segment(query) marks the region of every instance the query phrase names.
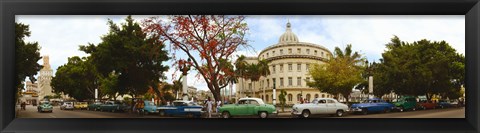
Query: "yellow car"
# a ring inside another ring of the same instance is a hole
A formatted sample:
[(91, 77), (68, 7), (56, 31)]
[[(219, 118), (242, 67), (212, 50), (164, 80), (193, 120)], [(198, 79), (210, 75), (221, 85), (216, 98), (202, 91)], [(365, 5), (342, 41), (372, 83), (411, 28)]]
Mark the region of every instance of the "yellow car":
[(75, 109), (79, 109), (84, 110), (82, 109), (87, 109), (88, 105), (87, 102), (74, 102), (74, 107)]

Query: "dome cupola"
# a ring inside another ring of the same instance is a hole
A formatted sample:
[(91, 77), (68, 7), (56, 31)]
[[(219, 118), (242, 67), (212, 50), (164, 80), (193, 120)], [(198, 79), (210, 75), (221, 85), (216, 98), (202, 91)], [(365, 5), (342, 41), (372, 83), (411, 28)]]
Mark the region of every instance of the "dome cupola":
[(279, 43), (284, 43), (295, 42), (299, 42), (298, 37), (293, 33), (291, 29), (291, 25), (289, 21), (286, 26), (286, 32), (281, 35), (279, 39)]

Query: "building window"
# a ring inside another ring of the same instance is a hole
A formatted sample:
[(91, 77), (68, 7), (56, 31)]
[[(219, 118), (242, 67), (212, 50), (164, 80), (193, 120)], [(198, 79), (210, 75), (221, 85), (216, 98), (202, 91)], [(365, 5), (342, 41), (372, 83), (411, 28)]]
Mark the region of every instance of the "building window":
[(292, 49), (290, 47), (288, 50), (289, 55), (290, 54), (292, 54)]
[(301, 94), (297, 94), (297, 101), (301, 101), (302, 97), (302, 95)]
[(301, 71), (301, 64), (297, 64), (297, 71)]
[(269, 57), (269, 53), (267, 53), (267, 59)]
[(314, 50), (314, 55), (317, 55), (317, 50)]
[(308, 73), (309, 69), (310, 64), (306, 64), (306, 70)]
[(274, 64), (272, 67), (272, 73), (275, 73), (276, 69), (276, 66)]
[(297, 50), (297, 54), (301, 54), (301, 49), (299, 47)]
[(315, 94), (315, 98), (318, 98), (319, 95), (317, 94)]
[(280, 73), (284, 72), (283, 71), (283, 64), (280, 64)]
[(288, 86), (292, 86), (292, 77), (288, 77)]
[(324, 52), (321, 52), (321, 56), (324, 57)]
[(280, 55), (283, 55), (283, 49), (280, 49)]
[(292, 65), (293, 64), (288, 64), (288, 70), (291, 71), (293, 70)]
[(322, 94), (322, 98), (325, 98), (325, 94)]
[(288, 94), (288, 101), (290, 101), (290, 103), (293, 99), (293, 95), (292, 94)]
[(265, 95), (260, 96), (263, 98), (261, 99), (265, 101), (264, 96)]
[(284, 78), (280, 78), (280, 86), (284, 86)]
[(267, 79), (267, 88), (269, 88), (269, 79)]
[(310, 54), (310, 49), (306, 49), (306, 53), (309, 54)]
[(311, 101), (310, 100), (311, 95), (309, 94), (307, 94), (306, 97), (307, 101)]
[(275, 56), (275, 51), (272, 51), (272, 56)]
[(297, 86), (301, 86), (301, 77), (297, 77)]
[(274, 78), (272, 78), (273, 87), (276, 87), (276, 79)]

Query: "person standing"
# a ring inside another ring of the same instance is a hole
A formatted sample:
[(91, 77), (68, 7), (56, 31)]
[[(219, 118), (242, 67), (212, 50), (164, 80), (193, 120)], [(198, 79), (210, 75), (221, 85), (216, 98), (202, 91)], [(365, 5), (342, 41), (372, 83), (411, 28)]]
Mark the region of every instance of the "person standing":
[(208, 116), (208, 118), (211, 118), (212, 110), (213, 105), (212, 107), (213, 102), (211, 100), (209, 96), (206, 104)]
[(220, 101), (221, 100), (217, 101), (216, 105), (217, 103), (216, 108), (216, 113), (219, 113), (219, 109), (221, 105), (222, 102)]

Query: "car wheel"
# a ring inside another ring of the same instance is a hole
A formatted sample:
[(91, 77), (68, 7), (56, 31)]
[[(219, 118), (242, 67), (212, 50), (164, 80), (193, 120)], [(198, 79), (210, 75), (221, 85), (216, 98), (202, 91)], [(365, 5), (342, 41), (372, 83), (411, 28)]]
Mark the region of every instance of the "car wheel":
[(159, 115), (161, 116), (165, 116), (165, 112), (163, 111), (159, 111)]
[(310, 115), (310, 111), (308, 110), (303, 110), (302, 113), (302, 117), (304, 118), (308, 118)]
[(188, 113), (187, 116), (187, 118), (194, 118), (194, 115), (192, 113)]
[(229, 112), (226, 111), (222, 113), (222, 118), (230, 118), (231, 117)]
[(336, 115), (338, 117), (342, 117), (344, 112), (342, 111), (344, 110), (337, 110)]
[(389, 113), (390, 111), (390, 109), (388, 108), (384, 108), (383, 113)]
[(268, 117), (268, 113), (266, 112), (260, 112), (259, 115), (260, 118), (267, 118)]
[(363, 115), (367, 115), (368, 113), (368, 109), (365, 108), (361, 110), (363, 111), (361, 112)]

